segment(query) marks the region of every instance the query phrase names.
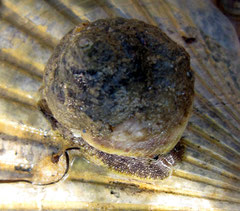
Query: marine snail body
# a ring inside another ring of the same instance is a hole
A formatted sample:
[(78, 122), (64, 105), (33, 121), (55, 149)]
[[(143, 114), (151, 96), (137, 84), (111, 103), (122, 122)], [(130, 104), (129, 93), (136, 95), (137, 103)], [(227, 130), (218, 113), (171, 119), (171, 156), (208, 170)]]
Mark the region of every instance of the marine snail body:
[(182, 154), (182, 150), (176, 146), (185, 128), (191, 114), (194, 92), (194, 78), (190, 67), (189, 56), (185, 50), (170, 39), (158, 28), (137, 20), (129, 20), (121, 18), (104, 19), (89, 23), (85, 23), (76, 27), (65, 36), (55, 50), (46, 67), (42, 91), (42, 98), (48, 111), (59, 125), (70, 133), (72, 137), (77, 137), (83, 152), (89, 159), (96, 160), (118, 171), (141, 177), (163, 178), (169, 174), (169, 168)]

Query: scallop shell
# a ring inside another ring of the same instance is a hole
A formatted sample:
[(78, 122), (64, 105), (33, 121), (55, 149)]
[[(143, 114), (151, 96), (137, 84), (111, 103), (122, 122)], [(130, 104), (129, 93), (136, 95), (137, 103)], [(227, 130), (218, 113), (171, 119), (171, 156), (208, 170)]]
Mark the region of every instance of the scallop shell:
[[(64, 210), (79, 209), (112, 209), (135, 210), (156, 209), (171, 210), (175, 209), (186, 210), (239, 210), (240, 202), (240, 114), (240, 79), (238, 69), (240, 65), (240, 47), (235, 31), (227, 19), (209, 1), (179, 0), (165, 0), (161, 1), (149, 0), (120, 0), (97, 0), (93, 1), (55, 0), (42, 1), (32, 0), (21, 1), (15, 0), (10, 1), (2, 0), (0, 10), (0, 61), (0, 176), (0, 209), (47, 209), (60, 209)], [(71, 28), (85, 20), (93, 21), (100, 18), (114, 17), (117, 16), (140, 19), (153, 25), (157, 25), (174, 40), (185, 48), (191, 56), (191, 66), (195, 73), (196, 80), (195, 89), (196, 94), (192, 116), (183, 137), (183, 142), (186, 147), (185, 159), (172, 171), (172, 176), (164, 180), (153, 181), (148, 179), (138, 180), (113, 172), (106, 168), (98, 166), (85, 160), (77, 150), (68, 151), (57, 163), (52, 160), (52, 156), (61, 146), (61, 138), (52, 132), (51, 127), (36, 107), (38, 96), (37, 92), (41, 84), (41, 79), (45, 65), (53, 50), (59, 41)]]

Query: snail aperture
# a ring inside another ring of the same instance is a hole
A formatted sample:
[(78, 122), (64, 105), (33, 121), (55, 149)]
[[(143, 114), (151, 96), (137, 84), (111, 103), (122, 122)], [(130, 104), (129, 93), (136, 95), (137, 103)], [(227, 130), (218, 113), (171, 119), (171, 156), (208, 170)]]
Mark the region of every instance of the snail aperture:
[(115, 170), (142, 177), (164, 178), (169, 172), (166, 167), (173, 165), (180, 155), (182, 151), (179, 146), (175, 147), (181, 137), (191, 113), (194, 93), (194, 80), (193, 73), (190, 68), (190, 61), (188, 53), (173, 41), (164, 33), (159, 28), (134, 19), (116, 18), (112, 19), (103, 19), (90, 23), (84, 23), (76, 27), (67, 34), (56, 48), (45, 69), (42, 97), (51, 114), (55, 120), (75, 137), (81, 137), (79, 142), (87, 158), (93, 157)]

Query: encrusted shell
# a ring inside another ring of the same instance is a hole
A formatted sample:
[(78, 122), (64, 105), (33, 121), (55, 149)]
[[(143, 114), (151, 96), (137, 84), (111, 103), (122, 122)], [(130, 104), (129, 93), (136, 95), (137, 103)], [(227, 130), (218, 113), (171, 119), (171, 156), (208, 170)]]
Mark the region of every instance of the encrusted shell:
[(110, 19), (101, 19), (94, 22), (84, 23), (76, 27), (63, 38), (46, 65), (41, 92), (46, 103), (54, 118), (62, 125), (78, 132), (85, 141), (97, 149), (107, 153), (131, 157), (151, 157), (168, 153), (174, 147), (181, 137), (191, 113), (194, 93), (194, 77), (190, 67), (190, 58), (185, 50), (167, 37), (159, 28), (135, 19), (126, 19), (118, 17)]
[[(95, 1), (25, 1), (11, 1), (3, 0), (1, 5), (0, 34), (0, 95), (0, 180), (5, 183), (0, 185), (0, 209), (85, 209), (89, 208), (136, 209), (180, 209), (185, 210), (195, 208), (201, 210), (207, 209), (238, 210), (240, 201), (240, 166), (240, 150), (239, 83), (240, 49), (236, 34), (228, 21), (210, 2), (189, 0), (153, 1), (117, 1), (113, 0)], [(117, 16), (139, 19), (158, 26), (176, 42), (185, 47), (191, 58), (191, 66), (196, 78), (195, 89), (196, 94), (192, 116), (183, 137), (183, 142), (186, 147), (186, 152), (183, 161), (173, 172), (172, 176), (163, 181), (146, 178), (137, 180), (98, 166), (83, 159), (78, 149), (69, 151), (61, 157), (51, 156), (60, 150), (64, 141), (60, 134), (54, 133), (50, 126), (36, 106), (38, 99), (38, 90), (41, 85), (41, 78), (46, 63), (60, 39), (75, 25), (86, 20), (93, 21), (97, 19)], [(26, 183), (9, 183), (15, 181), (26, 181), (37, 184), (44, 184), (55, 183), (50, 186), (36, 186)], [(61, 180), (67, 171), (68, 175), (67, 180)], [(66, 163), (74, 160), (69, 169)]]

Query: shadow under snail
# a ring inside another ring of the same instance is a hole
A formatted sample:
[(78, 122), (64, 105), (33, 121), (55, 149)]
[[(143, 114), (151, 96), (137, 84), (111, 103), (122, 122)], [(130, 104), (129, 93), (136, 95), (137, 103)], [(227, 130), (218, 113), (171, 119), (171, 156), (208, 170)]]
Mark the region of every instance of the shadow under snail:
[(50, 121), (54, 130), (61, 134), (66, 141), (68, 147), (78, 147), (83, 155), (89, 160), (108, 167), (121, 173), (141, 178), (162, 179), (170, 175), (171, 167), (183, 156), (183, 147), (178, 143), (190, 117), (192, 108), (194, 92), (194, 77), (190, 67), (190, 59), (187, 52), (173, 41), (164, 33), (159, 28), (134, 19), (115, 18), (113, 19), (103, 19), (92, 22), (83, 23), (66, 34), (54, 51), (46, 66), (39, 104), (41, 110)]

